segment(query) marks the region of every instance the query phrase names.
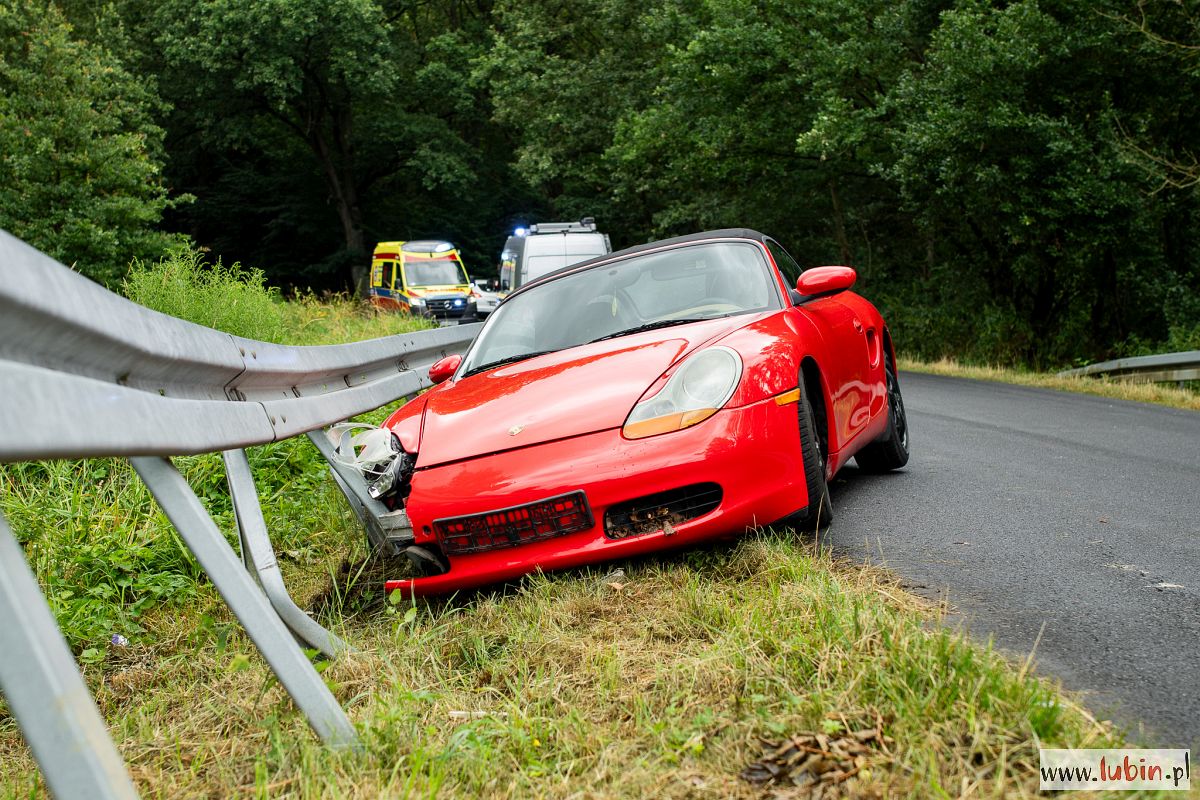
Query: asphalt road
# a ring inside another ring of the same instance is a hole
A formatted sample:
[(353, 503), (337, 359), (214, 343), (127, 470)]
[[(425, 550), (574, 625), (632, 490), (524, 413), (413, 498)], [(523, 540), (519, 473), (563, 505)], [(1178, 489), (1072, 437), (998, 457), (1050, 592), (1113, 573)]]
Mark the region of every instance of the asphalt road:
[(1084, 703), (1099, 717), (1113, 719), (1138, 741), (1169, 747), (1200, 747), (1200, 413), (1023, 387), (907, 373), (900, 377), (911, 430), (912, 457), (904, 471), (882, 476), (860, 474), (852, 465), (838, 474), (833, 493), (835, 521), (823, 538), (839, 552), (888, 566), (918, 593), (946, 600), (976, 638), (993, 637), (1002, 651), (1026, 657), (1041, 633), (1035, 656), (1038, 672), (1060, 678), (1067, 688), (1085, 691)]

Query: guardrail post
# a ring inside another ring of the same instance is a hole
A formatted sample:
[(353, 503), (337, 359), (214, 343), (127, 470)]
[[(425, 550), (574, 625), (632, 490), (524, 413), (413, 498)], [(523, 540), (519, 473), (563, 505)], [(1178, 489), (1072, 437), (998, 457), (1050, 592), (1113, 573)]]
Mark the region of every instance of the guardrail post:
[(323, 741), (334, 747), (359, 747), (356, 733), (340, 705), (294, 640), (288, 629), (248, 573), (187, 482), (168, 459), (159, 457), (133, 457), (130, 461), (180, 535), (267, 661), (275, 674)]
[(138, 795), (61, 632), (10, 528), (0, 515), (0, 688), (40, 767), (51, 794), (58, 798), (98, 798), (102, 800), (134, 798)]
[(285, 586), (269, 536), (246, 453), (243, 449), (222, 452), (241, 541), (243, 560), (247, 568), (252, 571), (271, 604), (282, 620), (296, 636), (328, 657), (335, 658), (349, 651), (348, 645), (341, 639), (317, 623), (295, 604)]

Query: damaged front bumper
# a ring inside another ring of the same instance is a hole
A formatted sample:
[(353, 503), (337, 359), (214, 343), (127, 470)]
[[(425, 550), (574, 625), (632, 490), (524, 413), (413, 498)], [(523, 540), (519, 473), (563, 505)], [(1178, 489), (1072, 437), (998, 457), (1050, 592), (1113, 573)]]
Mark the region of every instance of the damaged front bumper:
[(362, 471), (346, 464), (339, 459), (334, 445), (325, 431), (314, 431), (307, 435), (329, 464), (333, 477), (365, 529), (368, 539), (375, 550), (389, 556), (399, 555), (414, 542), (413, 529), (406, 510), (402, 508), (392, 510), (383, 502), (372, 495), (370, 486)]
[[(742, 533), (751, 526), (767, 525), (808, 505), (795, 405), (770, 398), (744, 407), (724, 409), (705, 422), (685, 430), (637, 440), (625, 439), (617, 428), (419, 469), (415, 473), (408, 504), (416, 545), (444, 558), (446, 571), (413, 579), (387, 580), (386, 589), (415, 595), (444, 593), (509, 580), (534, 571), (567, 568), (692, 544), (703, 540)], [(528, 515), (529, 536), (524, 534), (518, 514)], [(587, 517), (587, 524), (576, 524), (576, 514)], [(577, 505), (558, 507), (574, 496)]]

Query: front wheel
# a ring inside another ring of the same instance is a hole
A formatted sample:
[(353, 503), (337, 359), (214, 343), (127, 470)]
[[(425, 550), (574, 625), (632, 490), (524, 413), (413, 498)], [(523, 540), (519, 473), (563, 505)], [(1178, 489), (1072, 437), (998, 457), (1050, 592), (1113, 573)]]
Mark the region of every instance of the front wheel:
[(893, 364), (890, 358), (885, 362), (885, 371), (888, 402), (888, 424), (883, 434), (856, 454), (855, 458), (859, 467), (867, 472), (880, 473), (903, 467), (909, 459), (909, 441), (907, 420), (903, 400)]
[(795, 515), (791, 521), (800, 529), (815, 530), (825, 527), (832, 521), (833, 511), (829, 490), (825, 479), (826, 467), (826, 456), (817, 433), (816, 417), (803, 380), (801, 380), (801, 394), (798, 404), (798, 411), (802, 457), (808, 502), (806, 508)]

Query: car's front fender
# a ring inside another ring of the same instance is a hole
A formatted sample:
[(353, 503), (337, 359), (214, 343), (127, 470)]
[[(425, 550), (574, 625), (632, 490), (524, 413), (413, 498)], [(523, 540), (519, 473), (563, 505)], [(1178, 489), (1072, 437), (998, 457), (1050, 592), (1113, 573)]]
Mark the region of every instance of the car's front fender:
[(745, 406), (796, 388), (802, 359), (811, 354), (820, 365), (824, 360), (824, 343), (815, 325), (804, 316), (784, 311), (762, 319), (735, 331), (715, 343), (729, 347), (739, 353), (743, 362), (743, 378), (727, 405), (731, 407)]

